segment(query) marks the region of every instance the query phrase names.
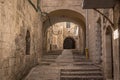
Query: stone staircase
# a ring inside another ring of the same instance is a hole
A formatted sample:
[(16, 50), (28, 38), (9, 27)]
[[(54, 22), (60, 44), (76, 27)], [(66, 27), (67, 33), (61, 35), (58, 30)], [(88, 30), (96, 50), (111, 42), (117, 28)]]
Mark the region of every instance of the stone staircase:
[(102, 74), (103, 74), (100, 68), (82, 68), (76, 69), (70, 68), (72, 69), (61, 69), (60, 78), (60, 80), (104, 80), (104, 78)]
[(62, 53), (62, 50), (59, 50), (55, 51), (50, 51), (42, 55), (42, 57), (40, 65), (49, 65), (55, 62), (56, 58)]
[(60, 80), (104, 80), (104, 78), (103, 73), (101, 68), (97, 66), (89, 60), (87, 60), (83, 54), (81, 54), (73, 52), (73, 56), (74, 62), (72, 63), (73, 65), (73, 67), (64, 68), (60, 70)]
[(79, 51), (75, 52), (77, 51), (72, 52), (71, 50), (65, 50), (61, 51), (52, 51), (47, 53), (42, 56), (42, 60), (40, 64), (41, 65), (39, 65), (31, 70), (29, 74), (24, 80), (105, 80), (103, 75), (102, 68), (96, 64), (96, 66), (93, 62), (92, 64), (92, 61), (88, 59), (86, 59), (84, 54), (80, 54), (80, 52)]

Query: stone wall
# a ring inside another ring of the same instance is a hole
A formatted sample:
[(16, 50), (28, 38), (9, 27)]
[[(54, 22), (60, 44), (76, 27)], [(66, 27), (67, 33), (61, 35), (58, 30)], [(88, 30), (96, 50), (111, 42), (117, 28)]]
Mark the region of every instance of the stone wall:
[[(114, 23), (114, 26), (111, 25), (108, 20), (107, 20), (102, 16), (98, 13), (92, 10), (88, 10), (88, 20), (89, 36), (89, 50), (90, 60), (91, 58), (93, 62), (99, 62), (99, 60), (102, 60), (103, 67), (106, 79), (112, 79), (111, 73), (111, 69), (109, 68), (113, 67), (113, 73), (112, 73), (114, 76), (114, 80), (118, 80), (120, 79), (119, 74), (120, 76), (120, 66), (119, 49), (119, 41), (120, 43), (119, 39), (114, 39), (114, 35), (113, 34), (116, 29), (119, 29), (119, 25), (120, 13), (120, 4), (119, 0), (118, 1), (118, 3), (117, 1), (115, 6), (114, 9), (105, 9), (99, 10), (108, 17), (111, 21), (112, 22)], [(107, 46), (109, 46), (105, 44), (107, 44), (106, 37), (107, 39), (106, 34), (107, 28), (110, 28), (111, 29), (112, 39), (111, 37), (112, 43), (112, 51), (108, 50), (112, 53), (113, 56), (112, 57), (110, 53), (107, 53)], [(97, 34), (98, 34), (98, 29), (99, 30), (98, 27), (99, 26), (101, 27), (101, 38), (101, 39), (98, 38), (100, 38)], [(100, 25), (97, 24), (99, 23), (99, 19), (101, 19)], [(99, 44), (100, 40), (103, 40), (102, 41), (101, 45)], [(113, 65), (112, 62), (109, 60), (112, 60), (113, 57)], [(100, 45), (101, 47), (103, 49), (100, 49)]]
[[(38, 64), (38, 59), (40, 55), (42, 50), (41, 45), (41, 25), (40, 16), (32, 7), (27, 0), (1, 0), (0, 3), (0, 80), (21, 80), (26, 73), (34, 66)], [(26, 55), (26, 37), (27, 29), (30, 33), (30, 54), (28, 55)]]
[(82, 0), (41, 0), (42, 2), (41, 3), (42, 7), (42, 11), (45, 12), (49, 13), (56, 10), (65, 9), (72, 10), (82, 14), (84, 16), (85, 16), (84, 12), (85, 14), (85, 10), (82, 9)]
[[(47, 51), (54, 50), (63, 50), (63, 48), (64, 40), (68, 37), (72, 37), (75, 41), (75, 49), (79, 50), (83, 50), (83, 46), (84, 46), (83, 40), (82, 40), (84, 36), (83, 35), (82, 33), (83, 31), (80, 26), (71, 22), (69, 22), (70, 24), (69, 23), (69, 28), (66, 27), (66, 23), (68, 22), (59, 22), (61, 23), (57, 23), (51, 26), (47, 29), (47, 36), (44, 37), (47, 37), (47, 44), (46, 48), (47, 46)], [(51, 45), (51, 50), (50, 48)]]
[(113, 11), (114, 11), (114, 26), (115, 28), (113, 29), (118, 29), (119, 31), (119, 38), (113, 41), (114, 45), (113, 44), (114, 48), (113, 47), (114, 55), (114, 80), (120, 80), (120, 0), (116, 0), (116, 4)]
[(88, 10), (88, 27), (89, 35), (87, 36), (89, 36), (88, 40), (89, 38), (88, 42), (89, 40), (88, 44), (89, 42), (88, 46), (89, 44), (88, 50), (89, 48), (89, 52), (90, 60), (91, 58), (93, 62), (98, 63), (100, 62), (100, 58), (101, 54), (100, 56), (101, 52), (101, 46), (100, 41), (101, 43), (101, 36), (100, 35), (101, 31), (100, 33), (101, 29), (101, 18), (100, 14), (93, 10)]

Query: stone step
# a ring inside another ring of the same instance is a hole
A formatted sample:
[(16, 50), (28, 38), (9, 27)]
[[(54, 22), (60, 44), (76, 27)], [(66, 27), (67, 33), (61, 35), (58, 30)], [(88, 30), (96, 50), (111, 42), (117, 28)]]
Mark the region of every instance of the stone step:
[(46, 62), (55, 62), (55, 59), (44, 59), (44, 58), (40, 61), (44, 61), (43, 62), (45, 61)]
[(61, 75), (60, 80), (104, 80), (104, 77), (102, 76), (73, 76), (69, 75), (71, 76), (62, 76)]
[(86, 72), (84, 71), (101, 71), (101, 69), (100, 68), (90, 67), (84, 67), (83, 69), (83, 67), (79, 69), (72, 69), (74, 68), (70, 69), (61, 69), (61, 73), (62, 71), (66, 72), (64, 71), (68, 72), (75, 71), (73, 72), (77, 71), (76, 72), (80, 71), (78, 72), (82, 71)]
[(49, 65), (53, 63), (54, 62), (41, 62), (40, 65)]
[(43, 55), (43, 57), (56, 57), (60, 55), (58, 55)]
[(81, 71), (73, 72), (74, 71), (70, 72), (66, 72), (62, 71), (61, 74), (62, 75), (67, 76), (72, 75), (70, 76), (74, 75), (83, 76), (85, 75), (88, 76), (94, 76), (92, 75), (97, 76), (99, 76), (97, 75), (102, 76), (102, 72), (100, 71), (87, 71), (83, 72), (85, 71)]
[(84, 55), (79, 55), (73, 54), (73, 57), (80, 58), (86, 58), (86, 56)]
[(73, 65), (80, 65), (78, 66), (83, 65), (94, 65), (94, 63), (90, 62), (73, 62)]
[(55, 58), (60, 55), (43, 55), (44, 58), (47, 58), (45, 57), (50, 58), (54, 58), (55, 56)]
[(58, 52), (54, 51), (56, 52), (48, 52), (44, 54), (46, 55), (59, 55), (63, 52)]
[(91, 60), (81, 59), (74, 59), (75, 62), (91, 62)]

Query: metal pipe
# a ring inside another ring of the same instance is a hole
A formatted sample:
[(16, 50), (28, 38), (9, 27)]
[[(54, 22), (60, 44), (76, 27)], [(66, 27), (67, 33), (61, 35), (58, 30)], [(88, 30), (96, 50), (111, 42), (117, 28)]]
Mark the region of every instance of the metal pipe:
[(110, 17), (108, 17), (100, 11), (99, 10), (94, 8), (94, 10), (100, 14), (107, 20), (108, 20), (108, 21), (112, 26), (113, 27), (114, 27), (114, 23), (108, 18)]
[(86, 46), (85, 51), (86, 55), (86, 59), (89, 59), (89, 52), (88, 47), (89, 41), (88, 43), (89, 39), (89, 34), (88, 21), (88, 10), (86, 10)]
[(40, 0), (37, 0), (37, 6), (35, 6), (33, 2), (30, 0), (27, 1), (32, 5), (32, 6), (35, 10), (36, 12), (40, 11), (41, 13), (41, 9), (39, 5), (40, 4)]
[(86, 48), (88, 48), (88, 10), (86, 10)]
[(31, 0), (28, 0), (28, 1), (32, 6), (35, 10), (37, 13), (38, 10)]

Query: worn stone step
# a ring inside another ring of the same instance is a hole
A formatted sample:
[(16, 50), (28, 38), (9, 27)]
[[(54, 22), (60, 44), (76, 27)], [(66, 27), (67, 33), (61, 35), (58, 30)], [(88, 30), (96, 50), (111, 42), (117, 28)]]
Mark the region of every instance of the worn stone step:
[(77, 55), (73, 55), (74, 58), (87, 58), (85, 56)]
[(74, 59), (75, 62), (91, 62), (91, 60), (81, 59)]
[(69, 75), (71, 76), (62, 76), (61, 75), (60, 80), (104, 80), (104, 77), (102, 76), (73, 76)]
[(42, 59), (41, 61), (51, 62), (55, 62), (55, 59)]
[(73, 57), (80, 58), (86, 58), (86, 56), (84, 55), (79, 55), (73, 54)]
[(74, 62), (73, 65), (94, 65), (94, 63), (90, 62)]
[(46, 57), (46, 55), (41, 58), (46, 58), (50, 59), (48, 58), (54, 59), (58, 57), (60, 55), (55, 56), (55, 55), (48, 56), (48, 54)]
[(94, 68), (87, 67), (87, 69), (85, 66), (84, 68), (76, 69), (61, 69), (61, 72), (64, 71), (68, 72), (75, 71), (73, 72), (78, 71), (76, 72), (81, 71), (101, 71), (101, 69), (100, 68), (96, 68), (92, 67)]
[(48, 52), (46, 53), (44, 54), (46, 55), (59, 55), (63, 52)]
[(49, 65), (53, 63), (54, 62), (41, 62), (40, 65)]
[(49, 54), (51, 55), (43, 55), (43, 57), (53, 57), (53, 58), (58, 56), (60, 55), (53, 55)]
[(74, 71), (70, 72), (66, 72), (62, 71), (61, 74), (62, 75), (66, 76), (71, 75), (71, 76), (74, 75), (85, 76), (83, 75), (90, 76), (94, 76), (92, 75), (97, 76), (99, 76), (97, 75), (102, 76), (102, 72), (100, 71), (87, 71), (83, 72), (85, 71), (81, 71), (73, 72)]

